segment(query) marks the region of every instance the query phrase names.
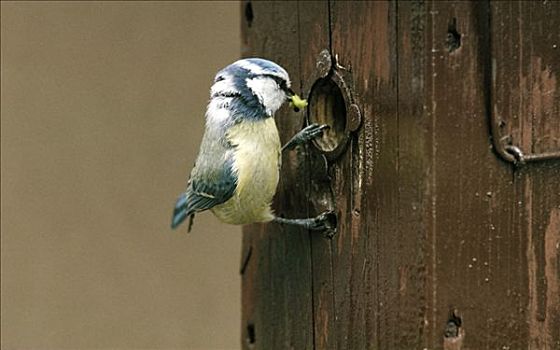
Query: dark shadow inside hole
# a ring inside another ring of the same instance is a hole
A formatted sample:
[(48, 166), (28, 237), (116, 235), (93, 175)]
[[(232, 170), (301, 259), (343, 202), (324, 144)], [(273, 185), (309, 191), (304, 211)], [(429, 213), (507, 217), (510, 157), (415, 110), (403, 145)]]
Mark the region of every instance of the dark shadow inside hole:
[(454, 17), (450, 23), (449, 22), (447, 34), (446, 43), (448, 50), (450, 53), (460, 48), (461, 44), (461, 35), (457, 30), (457, 21)]
[(457, 315), (457, 311), (453, 310), (450, 314), (450, 315), (445, 328), (444, 335), (445, 338), (451, 338), (458, 337), (459, 335), (459, 329), (462, 325), (462, 321), (461, 317)]
[(255, 335), (255, 328), (254, 324), (251, 323), (247, 325), (247, 340), (248, 344), (254, 344), (256, 340)]

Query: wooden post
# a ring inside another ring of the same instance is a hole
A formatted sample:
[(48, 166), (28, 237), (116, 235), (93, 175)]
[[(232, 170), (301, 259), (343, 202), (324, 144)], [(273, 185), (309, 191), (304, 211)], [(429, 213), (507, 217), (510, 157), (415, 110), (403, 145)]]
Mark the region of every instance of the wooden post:
[[(465, 2), (360, 1), (242, 2), (243, 55), (270, 58), (285, 67), (291, 75), (293, 89), (310, 98), (309, 120), (327, 120), (316, 111), (329, 111), (327, 92), (340, 93), (345, 104), (331, 115), (345, 120), (325, 138), (341, 139), (345, 146), (339, 154), (332, 155), (313, 144), (285, 155), (274, 209), (284, 217), (307, 217), (331, 207), (338, 215), (338, 232), (331, 241), (317, 233), (272, 224), (247, 226), (244, 230), (242, 262), (243, 312), (242, 346), (249, 349), (560, 349), (560, 104), (560, 2)], [(275, 116), (284, 142), (304, 125), (304, 116), (285, 109)], [(334, 88), (317, 88), (325, 81)]]

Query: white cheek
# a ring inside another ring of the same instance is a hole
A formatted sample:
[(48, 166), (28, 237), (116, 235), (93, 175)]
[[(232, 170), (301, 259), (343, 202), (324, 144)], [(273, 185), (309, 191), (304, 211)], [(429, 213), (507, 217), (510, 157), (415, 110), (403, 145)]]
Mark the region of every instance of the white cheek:
[(283, 91), (280, 89), (275, 81), (269, 78), (258, 77), (260, 78), (247, 79), (246, 82), (247, 86), (252, 90), (259, 100), (264, 106), (270, 116), (275, 113), (285, 101), (286, 97)]
[(221, 108), (220, 106), (223, 102), (221, 98), (213, 98), (210, 102), (207, 108), (206, 117), (206, 124), (210, 126), (211, 125), (222, 125), (227, 122), (230, 115), (229, 111), (225, 108)]
[(220, 93), (225, 94), (230, 93), (234, 93), (238, 92), (234, 85), (232, 79), (224, 79), (213, 84), (211, 88), (211, 96), (213, 96), (216, 94)]
[(270, 115), (274, 114), (282, 105), (286, 100), (286, 96), (284, 92), (277, 88), (275, 90), (271, 92), (270, 97), (267, 108), (268, 109), (270, 110)]

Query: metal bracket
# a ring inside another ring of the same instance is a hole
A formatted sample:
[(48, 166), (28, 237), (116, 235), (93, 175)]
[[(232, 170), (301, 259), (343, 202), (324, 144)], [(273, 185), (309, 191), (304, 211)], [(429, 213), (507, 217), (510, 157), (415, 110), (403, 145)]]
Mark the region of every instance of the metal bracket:
[(504, 123), (501, 119), (492, 114), (490, 117), (491, 121), (491, 131), (493, 147), (500, 156), (505, 160), (512, 163), (516, 166), (522, 166), (529, 162), (533, 162), (549, 160), (560, 159), (560, 151), (545, 152), (539, 153), (525, 153), (520, 147), (513, 144), (511, 135), (506, 135), (504, 136), (500, 135), (500, 130)]

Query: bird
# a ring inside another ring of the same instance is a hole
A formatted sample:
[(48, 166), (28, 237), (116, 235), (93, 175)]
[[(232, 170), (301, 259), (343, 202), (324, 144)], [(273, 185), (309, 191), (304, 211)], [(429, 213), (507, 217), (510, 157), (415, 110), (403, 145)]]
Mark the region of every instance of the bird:
[(286, 101), (297, 111), (307, 106), (307, 101), (299, 97), (291, 88), (291, 83), (287, 71), (275, 62), (261, 58), (245, 58), (237, 61), (220, 70), (216, 75), (210, 90), (210, 98), (206, 111), (205, 129), (199, 152), (187, 183), (186, 190), (180, 194), (175, 204), (172, 217), (171, 228), (176, 229), (186, 218), (190, 218), (187, 232), (191, 231), (195, 214), (209, 209), (220, 221), (228, 224), (241, 225), (256, 223), (275, 222), (284, 225), (295, 225), (311, 230), (331, 230), (336, 219), (333, 212), (328, 211), (311, 218), (289, 219), (276, 216), (271, 206), (279, 182), (282, 152), (293, 149), (321, 135), (328, 125), (311, 124), (301, 130), (282, 147), (274, 118), (274, 114)]

